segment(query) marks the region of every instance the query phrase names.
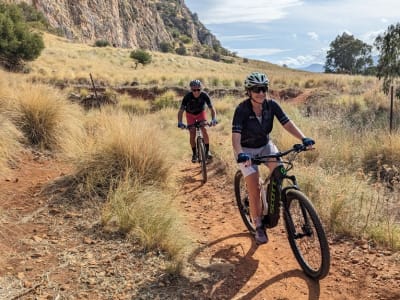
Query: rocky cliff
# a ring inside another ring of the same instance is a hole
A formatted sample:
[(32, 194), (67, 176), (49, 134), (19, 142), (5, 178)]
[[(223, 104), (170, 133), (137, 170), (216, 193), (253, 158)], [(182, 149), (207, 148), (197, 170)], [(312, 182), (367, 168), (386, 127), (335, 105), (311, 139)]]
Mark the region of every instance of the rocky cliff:
[(205, 27), (198, 19), (196, 14), (192, 14), (182, 0), (82, 0), (78, 1), (68, 0), (8, 0), (4, 2), (13, 3), (25, 2), (32, 5), (44, 14), (51, 26), (68, 38), (86, 43), (93, 43), (97, 40), (104, 40), (117, 47), (139, 48), (153, 50), (159, 50), (162, 43), (167, 43), (175, 49), (185, 43), (194, 45), (193, 49), (198, 48), (223, 49), (218, 40)]

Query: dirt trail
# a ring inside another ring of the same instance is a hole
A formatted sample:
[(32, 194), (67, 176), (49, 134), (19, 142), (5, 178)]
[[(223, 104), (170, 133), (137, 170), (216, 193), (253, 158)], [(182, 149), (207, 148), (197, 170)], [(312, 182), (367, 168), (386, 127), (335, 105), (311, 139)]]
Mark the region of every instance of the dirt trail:
[(329, 276), (317, 284), (302, 273), (289, 247), (283, 227), (278, 227), (269, 231), (270, 243), (257, 247), (245, 229), (233, 200), (232, 186), (223, 182), (223, 177), (216, 174), (216, 162), (209, 165), (209, 180), (205, 185), (201, 184), (199, 167), (185, 158), (177, 170), (178, 179), (182, 187), (177, 199), (185, 212), (189, 225), (198, 236), (182, 277), (172, 278), (164, 275), (159, 265), (161, 261), (157, 253), (146, 254), (138, 246), (118, 235), (104, 232), (99, 226), (98, 212), (93, 202), (82, 205), (70, 203), (59, 196), (59, 189), (52, 196), (40, 193), (44, 186), (56, 178), (69, 173), (70, 168), (56, 161), (38, 154), (26, 153), (21, 159), (19, 167), (0, 179), (0, 299), (282, 299), (400, 299), (400, 254), (378, 249), (365, 242), (344, 240), (331, 241), (332, 266)]

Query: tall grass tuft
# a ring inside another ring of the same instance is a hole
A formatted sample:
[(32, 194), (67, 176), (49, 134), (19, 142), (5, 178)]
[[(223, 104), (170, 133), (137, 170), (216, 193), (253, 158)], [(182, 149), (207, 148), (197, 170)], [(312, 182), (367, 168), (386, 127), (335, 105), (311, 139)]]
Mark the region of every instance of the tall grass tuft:
[(183, 222), (180, 218), (180, 214), (177, 208), (174, 206), (172, 197), (160, 189), (155, 186), (143, 188), (141, 184), (132, 183), (132, 180), (122, 180), (114, 191), (108, 195), (107, 203), (103, 210), (102, 219), (102, 225), (116, 227), (120, 231), (137, 240), (148, 251), (158, 250), (163, 252), (169, 262), (167, 268), (168, 272), (175, 273), (179, 273), (183, 265), (184, 252), (188, 249), (190, 241), (187, 234), (184, 230)]
[(77, 153), (74, 161), (77, 167), (77, 176), (80, 182), (84, 181), (84, 191), (90, 193), (94, 192), (104, 195), (111, 189), (115, 189), (115, 184), (125, 178), (130, 178), (141, 183), (146, 185), (157, 184), (166, 182), (168, 174), (168, 162), (167, 157), (162, 150), (165, 146), (162, 141), (162, 134), (158, 127), (149, 123), (143, 118), (134, 117), (130, 118), (126, 113), (119, 111), (107, 111), (103, 110), (102, 112), (94, 112), (89, 116), (87, 125), (88, 135), (86, 143), (82, 145), (81, 153)]
[(67, 101), (57, 90), (46, 85), (25, 83), (20, 85), (19, 90), (15, 91), (13, 96), (14, 102), (11, 108), (8, 109), (12, 111), (12, 120), (16, 126), (25, 136), (29, 144), (37, 147), (42, 150), (59, 151), (67, 151), (75, 143), (74, 139), (82, 136), (83, 132), (83, 113), (80, 107)]
[(0, 112), (0, 173), (5, 174), (8, 168), (9, 164), (14, 162), (18, 154), (22, 149), (21, 143), (22, 135), (20, 131)]

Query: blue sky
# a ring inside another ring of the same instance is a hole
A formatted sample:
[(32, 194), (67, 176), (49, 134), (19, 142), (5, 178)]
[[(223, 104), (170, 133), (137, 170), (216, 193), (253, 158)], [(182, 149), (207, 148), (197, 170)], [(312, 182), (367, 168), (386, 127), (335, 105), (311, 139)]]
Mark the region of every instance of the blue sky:
[(376, 36), (382, 33), (392, 24), (400, 23), (400, 0), (324, 0), (312, 0), (308, 1), (292, 0), (259, 0), (255, 1), (243, 0), (185, 0), (185, 4), (193, 13), (197, 13), (201, 22), (214, 34), (225, 48), (235, 52), (242, 57), (268, 61), (280, 65), (285, 64), (292, 68), (302, 68), (314, 63), (324, 64), (329, 45), (336, 37), (344, 32), (348, 33), (368, 44), (372, 45)]

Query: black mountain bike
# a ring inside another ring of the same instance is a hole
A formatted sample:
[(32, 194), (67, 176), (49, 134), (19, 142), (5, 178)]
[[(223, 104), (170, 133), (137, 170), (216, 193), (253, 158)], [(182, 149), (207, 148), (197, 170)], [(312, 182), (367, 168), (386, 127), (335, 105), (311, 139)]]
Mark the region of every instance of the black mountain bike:
[(207, 182), (207, 155), (204, 140), (202, 133), (201, 128), (207, 126), (211, 126), (211, 124), (205, 121), (197, 121), (193, 124), (189, 125), (186, 126), (187, 129), (194, 128), (196, 129), (196, 136), (195, 140), (197, 159), (201, 166), (202, 178), (202, 182), (203, 184)]
[[(324, 278), (328, 274), (330, 266), (330, 254), (328, 242), (320, 219), (310, 200), (301, 192), (297, 184), (295, 175), (288, 175), (288, 171), (293, 168), (293, 162), (298, 153), (307, 150), (306, 146), (300, 144), (296, 144), (289, 150), (266, 156), (259, 156), (252, 159), (253, 163), (258, 165), (266, 162), (280, 160), (280, 165), (264, 180), (260, 179), (260, 187), (263, 211), (263, 225), (267, 228), (272, 228), (277, 226), (282, 211), (285, 222), (285, 226), (290, 245), (295, 257), (306, 275), (317, 280)], [(249, 204), (247, 189), (244, 179), (240, 170), (236, 173), (234, 184), (236, 200), (241, 216), (248, 230), (254, 235), (256, 229), (250, 215)], [(293, 154), (285, 161), (281, 158), (291, 153)]]

